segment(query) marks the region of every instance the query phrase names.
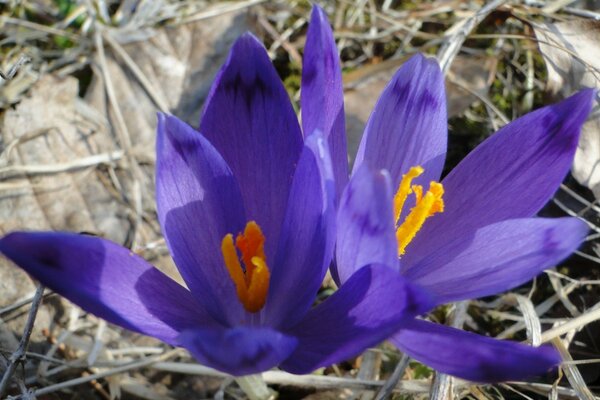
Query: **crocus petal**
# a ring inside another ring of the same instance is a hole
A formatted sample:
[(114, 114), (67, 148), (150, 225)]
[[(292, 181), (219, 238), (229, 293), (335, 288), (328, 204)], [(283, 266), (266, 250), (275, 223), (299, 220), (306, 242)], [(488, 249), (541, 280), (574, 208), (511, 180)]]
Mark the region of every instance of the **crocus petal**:
[(398, 270), (398, 253), (395, 232), (390, 179), (388, 174), (383, 171), (373, 173), (367, 165), (363, 165), (354, 174), (342, 195), (338, 211), (336, 227), (337, 231), (336, 258), (337, 273), (341, 283), (349, 279), (351, 275), (366, 265), (373, 264), (382, 264)]
[(443, 213), (428, 220), (423, 229), (407, 249), (407, 258), (421, 257), (451, 238), (464, 236), (476, 229), (505, 219), (530, 217), (536, 214), (555, 192), (570, 168), (577, 145), (581, 127), (591, 109), (594, 90), (584, 90), (559, 103), (531, 112), (507, 125), (476, 148), (443, 180), (445, 209)]
[(217, 326), (216, 322), (210, 318), (203, 308), (186, 289), (127, 249), (107, 240), (96, 237), (66, 233), (44, 232), (14, 232), (0, 239), (0, 252), (46, 286), (65, 297), (85, 310), (117, 325), (175, 344), (179, 331), (198, 326)]
[(267, 322), (272, 326), (288, 326), (297, 322), (306, 312), (313, 302), (332, 258), (333, 248), (335, 239), (334, 232), (335, 214), (333, 201), (334, 197), (334, 185), (327, 143), (322, 134), (316, 133), (306, 139), (306, 144), (296, 169), (286, 216), (279, 240), (279, 246), (271, 273), (269, 296), (265, 312)]
[(182, 346), (189, 350), (194, 357), (203, 364), (235, 376), (241, 376), (259, 373), (277, 366), (291, 354), (297, 345), (297, 339), (268, 328), (239, 326), (231, 329), (196, 329), (183, 331), (178, 340)]
[(550, 268), (576, 250), (584, 239), (588, 230), (586, 224), (576, 218), (559, 218), (555, 219), (529, 218), (508, 220), (489, 225), (476, 231), (471, 238), (457, 237), (450, 240), (444, 245), (411, 266), (404, 272), (404, 276), (434, 294), (440, 302), (449, 302), (491, 295), (513, 288), (533, 278), (546, 268)]
[(374, 169), (387, 169), (390, 173), (393, 187), (396, 188), (402, 177), (411, 167), (419, 165), (426, 170), (415, 182), (427, 186), (431, 180), (438, 180), (441, 174), (445, 157), (447, 142), (447, 118), (444, 82), (443, 76), (436, 61), (417, 54), (410, 59), (398, 70), (381, 95), (367, 123), (355, 161), (354, 170), (365, 161)]
[(194, 295), (215, 318), (224, 322), (238, 321), (244, 311), (237, 299), (236, 289), (225, 267), (221, 251), (221, 241), (225, 234), (242, 232), (245, 224), (243, 205), (237, 182), (228, 166), (212, 145), (199, 133), (175, 117), (159, 114), (157, 145), (156, 191), (158, 218), (172, 256), (183, 278)]
[(544, 374), (560, 363), (560, 355), (550, 346), (533, 347), (513, 342), (497, 340), (441, 325), (419, 320), (412, 320), (403, 327), (398, 333), (391, 337), (390, 341), (402, 351), (419, 361), (433, 368), (438, 371), (471, 381), (489, 383), (511, 380), (518, 380)]
[(348, 159), (345, 128), (343, 98), (343, 85), (338, 53), (332, 31), (325, 13), (318, 5), (313, 5), (312, 15), (307, 34), (303, 63), (301, 89), (301, 101), (302, 123), (304, 134), (309, 135), (318, 130), (325, 134), (330, 148), (338, 197), (348, 180)]
[(373, 346), (384, 340), (399, 329), (406, 320), (430, 309), (432, 301), (429, 295), (402, 278), (395, 270), (382, 265), (371, 265), (358, 270), (337, 292), (324, 302), (310, 311), (302, 321), (290, 330), (290, 335), (296, 336), (299, 340), (298, 347), (280, 367), (292, 373), (307, 373), (320, 367), (333, 364), (357, 355), (368, 347)]
[(262, 44), (248, 32), (236, 41), (225, 64), (220, 71), (209, 93), (201, 121), (200, 130), (215, 147), (231, 168), (240, 185), (248, 219), (254, 220), (260, 225), (267, 240), (265, 244), (268, 255), (273, 253), (284, 216), (295, 165), (302, 149), (302, 136), (297, 119), (287, 93)]

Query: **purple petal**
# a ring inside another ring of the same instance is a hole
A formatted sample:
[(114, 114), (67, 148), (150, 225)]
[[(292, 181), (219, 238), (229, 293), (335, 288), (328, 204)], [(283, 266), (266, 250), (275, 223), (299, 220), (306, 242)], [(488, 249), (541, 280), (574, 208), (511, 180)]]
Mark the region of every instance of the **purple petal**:
[(243, 205), (237, 182), (228, 166), (211, 144), (199, 133), (175, 117), (159, 114), (157, 145), (156, 191), (158, 218), (174, 261), (191, 291), (213, 316), (224, 323), (238, 321), (244, 311), (237, 299), (235, 287), (224, 264), (221, 249), (221, 241), (227, 233), (236, 234), (244, 229), (245, 221)]
[(183, 331), (179, 339), (181, 345), (190, 351), (193, 356), (203, 364), (235, 376), (241, 376), (259, 373), (270, 369), (278, 365), (290, 355), (297, 345), (297, 339), (267, 328), (253, 327), (237, 327), (228, 329), (196, 329)]
[(316, 133), (306, 139), (306, 144), (299, 161), (291, 191), (287, 213), (281, 233), (277, 255), (272, 265), (269, 295), (265, 313), (271, 326), (289, 326), (296, 323), (306, 312), (314, 301), (319, 288), (332, 258), (335, 238), (334, 224), (335, 212), (333, 202), (335, 192), (327, 143), (322, 134)]
[(508, 220), (489, 225), (476, 231), (472, 237), (459, 237), (448, 240), (446, 244), (412, 265), (404, 272), (404, 276), (434, 294), (440, 302), (450, 302), (490, 295), (505, 291), (528, 281), (545, 269), (552, 267), (576, 250), (584, 239), (588, 230), (587, 225), (578, 219), (572, 218), (545, 219), (540, 218)]
[(348, 180), (348, 159), (345, 128), (343, 97), (343, 86), (341, 70), (338, 53), (332, 31), (325, 13), (318, 5), (314, 5), (307, 35), (303, 61), (301, 92), (301, 101), (302, 123), (305, 137), (318, 130), (324, 133), (330, 148), (336, 185), (336, 192), (338, 198)]
[(7, 257), (46, 286), (65, 297), (85, 310), (112, 323), (143, 334), (155, 337), (171, 344), (175, 344), (179, 331), (198, 326), (218, 326), (187, 290), (129, 250), (105, 239), (68, 233), (40, 232), (14, 232), (0, 239), (0, 251)]
[(248, 219), (257, 221), (267, 239), (265, 244), (267, 254), (273, 254), (284, 216), (294, 169), (302, 149), (302, 137), (296, 116), (286, 91), (263, 46), (255, 37), (248, 33), (236, 41), (225, 64), (220, 71), (207, 99), (201, 122), (201, 131), (220, 153), (231, 168), (239, 183)]
[(534, 111), (510, 123), (473, 150), (443, 181), (445, 192), (445, 211), (428, 221), (407, 250), (407, 258), (419, 257), (442, 245), (449, 238), (465, 236), (480, 227), (506, 219), (530, 217), (536, 214), (555, 192), (570, 168), (577, 145), (581, 127), (591, 109), (594, 90), (584, 90), (559, 103)]
[(430, 309), (432, 301), (429, 295), (402, 278), (397, 272), (385, 266), (370, 265), (357, 271), (337, 292), (324, 302), (310, 311), (302, 321), (290, 330), (290, 334), (299, 338), (298, 347), (280, 367), (292, 373), (308, 373), (315, 369), (345, 360), (384, 340), (399, 329), (406, 320)]
[(341, 198), (337, 218), (336, 266), (338, 275), (342, 283), (349, 279), (351, 275), (366, 265), (373, 264), (382, 264), (398, 270), (398, 254), (392, 206), (392, 198), (389, 175), (384, 171), (373, 173), (367, 165), (363, 165), (353, 175)]
[(447, 142), (447, 119), (444, 78), (436, 61), (417, 54), (409, 60), (399, 69), (385, 89), (378, 101), (368, 121), (356, 158), (354, 170), (364, 162), (374, 169), (386, 169), (390, 172), (392, 185), (394, 189), (398, 186), (404, 173), (414, 166), (421, 165), (426, 171), (414, 182), (427, 186), (431, 180), (438, 180), (441, 174), (445, 157)]
[(433, 368), (438, 371), (471, 381), (491, 383), (512, 380), (520, 380), (543, 374), (559, 364), (561, 360), (559, 355), (551, 346), (544, 346), (536, 348), (518, 343), (498, 340), (478, 335), (441, 325), (419, 320), (413, 320), (389, 340), (402, 351), (419, 361)]

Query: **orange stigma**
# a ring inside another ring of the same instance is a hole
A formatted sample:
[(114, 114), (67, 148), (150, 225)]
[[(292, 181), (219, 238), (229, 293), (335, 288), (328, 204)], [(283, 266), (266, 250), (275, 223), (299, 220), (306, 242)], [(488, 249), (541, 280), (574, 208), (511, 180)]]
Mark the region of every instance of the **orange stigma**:
[(415, 205), (411, 210), (402, 223), (396, 230), (396, 236), (398, 244), (398, 256), (404, 255), (407, 247), (425, 223), (426, 219), (444, 210), (444, 202), (442, 198), (444, 193), (444, 189), (441, 183), (433, 181), (430, 184), (429, 190), (423, 195), (423, 187), (419, 185), (411, 185), (413, 179), (421, 175), (424, 171), (421, 166), (413, 167), (403, 176), (394, 199), (394, 219), (397, 226), (405, 202), (409, 194), (415, 193)]
[[(233, 234), (226, 234), (222, 241), (221, 249), (226, 267), (236, 287), (237, 294), (240, 301), (247, 311), (253, 313), (260, 311), (265, 304), (268, 292), (270, 277), (270, 272), (266, 262), (266, 258), (264, 252), (264, 246), (265, 238), (258, 224), (254, 220), (247, 223), (243, 233), (237, 235), (234, 246)], [(242, 268), (236, 247), (241, 254), (241, 259), (244, 265), (245, 269)]]

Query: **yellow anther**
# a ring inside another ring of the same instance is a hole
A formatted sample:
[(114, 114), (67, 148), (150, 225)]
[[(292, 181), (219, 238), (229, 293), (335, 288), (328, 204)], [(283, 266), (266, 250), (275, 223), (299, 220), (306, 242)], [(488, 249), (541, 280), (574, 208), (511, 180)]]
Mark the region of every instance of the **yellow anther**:
[(412, 209), (404, 221), (396, 231), (396, 235), (398, 243), (398, 252), (399, 256), (404, 254), (407, 245), (413, 240), (417, 233), (422, 227), (426, 219), (435, 214), (443, 211), (444, 205), (442, 198), (444, 192), (443, 187), (439, 182), (431, 182), (429, 190), (422, 196), (422, 188), (418, 192), (416, 205)]
[(246, 305), (245, 303), (245, 308), (250, 312), (257, 312), (264, 306), (268, 292), (270, 277), (270, 272), (263, 258), (257, 257), (252, 257), (252, 262), (255, 267), (248, 289), (248, 300)]
[[(252, 221), (247, 223), (243, 234), (238, 234), (235, 245), (231, 234), (226, 234), (222, 241), (221, 250), (225, 264), (230, 276), (236, 287), (237, 294), (240, 301), (246, 310), (253, 313), (260, 311), (264, 305), (267, 297), (270, 279), (270, 272), (267, 265), (264, 250), (264, 245), (265, 239), (259, 226), (256, 222)], [(238, 254), (235, 247), (239, 249), (245, 269), (242, 268)]]
[(403, 175), (401, 182), (395, 195), (393, 200), (394, 204), (394, 211), (395, 221), (397, 225), (401, 212), (408, 195), (412, 193), (411, 188), (411, 184), (413, 179), (421, 175), (425, 170), (420, 166), (416, 166), (411, 168), (407, 173)]
[(247, 296), (247, 290), (244, 273), (242, 268), (234, 245), (232, 234), (228, 234), (222, 239), (221, 249), (225, 264), (231, 278), (235, 284), (238, 297), (242, 303), (245, 303)]
[(415, 197), (415, 202), (418, 203), (421, 201), (423, 194), (423, 187), (420, 185), (413, 185), (412, 188), (413, 193), (414, 191)]
[(398, 256), (404, 255), (407, 246), (412, 241), (427, 219), (437, 213), (443, 212), (444, 208), (443, 196), (444, 190), (442, 184), (432, 181), (427, 192), (423, 195), (423, 187), (419, 185), (414, 185), (408, 189), (412, 180), (423, 173), (422, 167), (413, 167), (404, 175), (394, 199), (394, 204), (395, 220), (397, 224), (404, 204), (409, 193), (415, 193), (415, 205), (400, 226), (396, 229), (396, 236), (398, 244)]

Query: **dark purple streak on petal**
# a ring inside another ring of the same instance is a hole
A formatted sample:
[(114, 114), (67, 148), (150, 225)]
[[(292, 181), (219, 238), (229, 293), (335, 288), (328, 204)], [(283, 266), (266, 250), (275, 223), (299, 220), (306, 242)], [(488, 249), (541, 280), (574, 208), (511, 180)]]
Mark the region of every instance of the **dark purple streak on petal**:
[(227, 61), (220, 71), (206, 101), (199, 129), (219, 152), (231, 168), (240, 186), (248, 219), (258, 223), (266, 237), (266, 252), (268, 257), (274, 254), (285, 211), (294, 170), (302, 148), (302, 136), (297, 119), (287, 93), (262, 44), (248, 32), (237, 40), (231, 50)]
[(89, 312), (112, 323), (175, 345), (179, 331), (199, 326), (214, 327), (218, 325), (187, 290), (129, 250), (105, 239), (69, 233), (45, 232), (14, 232), (0, 239), (0, 252), (43, 284)]
[(179, 339), (182, 346), (189, 350), (196, 359), (205, 365), (235, 376), (241, 376), (259, 373), (270, 369), (278, 365), (292, 353), (297, 344), (297, 339), (277, 331), (262, 327), (244, 327), (240, 326), (228, 329), (196, 329), (183, 331)]
[(369, 119), (356, 156), (353, 172), (365, 161), (372, 169), (386, 169), (390, 172), (392, 185), (396, 189), (405, 173), (413, 166), (420, 165), (425, 169), (424, 174), (415, 180), (415, 184), (423, 184), (426, 188), (431, 180), (438, 181), (444, 164), (447, 144), (447, 117), (444, 78), (436, 61), (417, 54), (410, 59), (398, 70), (381, 95)]
[(507, 219), (532, 217), (543, 207), (555, 192), (570, 168), (577, 145), (581, 128), (591, 109), (594, 90), (584, 90), (559, 103), (534, 111), (510, 123), (486, 140), (468, 155), (442, 182), (445, 189), (445, 212), (429, 219), (406, 251), (405, 265), (434, 251), (450, 238), (466, 237), (482, 226)]
[(512, 380), (521, 380), (543, 374), (559, 364), (561, 359), (558, 353), (551, 346), (542, 346), (537, 348), (513, 342), (497, 340), (441, 325), (419, 320), (413, 320), (389, 340), (395, 345), (413, 358), (441, 372), (456, 376), (460, 378), (477, 382), (491, 383)]

